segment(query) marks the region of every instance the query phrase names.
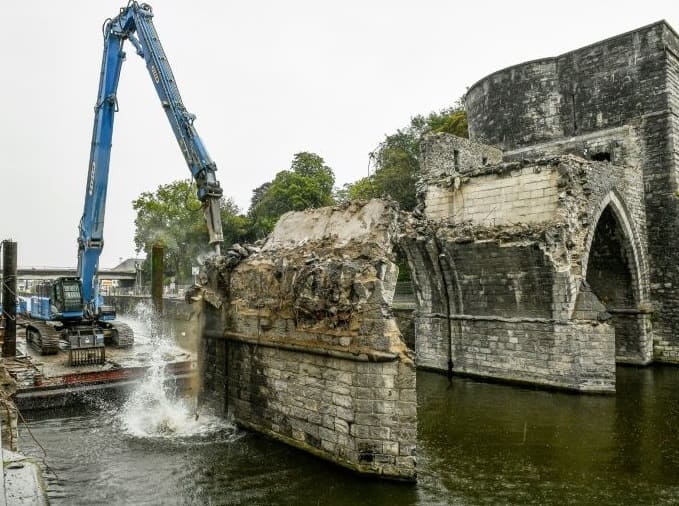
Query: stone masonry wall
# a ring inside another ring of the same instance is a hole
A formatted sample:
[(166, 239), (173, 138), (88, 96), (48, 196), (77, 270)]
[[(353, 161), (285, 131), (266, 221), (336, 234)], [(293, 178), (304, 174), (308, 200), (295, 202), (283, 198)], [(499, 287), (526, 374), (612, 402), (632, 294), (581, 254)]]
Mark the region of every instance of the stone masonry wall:
[(415, 378), (411, 367), (397, 361), (376, 363), (350, 360), (245, 343), (236, 345), (228, 345), (230, 364), (239, 364), (229, 370), (228, 383), (231, 392), (232, 413), (241, 424), (320, 455), (358, 471), (392, 477), (412, 478), (412, 471), (415, 467), (416, 433), (416, 403)]
[(451, 192), (444, 188), (433, 188), (427, 194), (426, 205), (430, 219), (448, 219), (455, 223), (471, 222), (476, 224), (503, 225), (515, 223), (534, 223), (548, 220), (556, 211), (558, 204), (558, 188), (556, 184), (558, 174), (551, 171), (543, 171), (531, 168), (519, 168), (512, 173), (483, 175), (475, 178), (473, 186), (460, 183), (460, 191)]
[(674, 36), (666, 23), (660, 22), (555, 57), (521, 64), (498, 71), (480, 80), (469, 89), (466, 98), (471, 140), (510, 150), (543, 142), (624, 125), (645, 114), (666, 110), (665, 65), (665, 47)]
[(515, 244), (499, 244), (493, 241), (482, 241), (469, 243), (461, 247), (442, 238), (440, 245), (447, 264), (454, 267), (454, 298), (458, 301), (457, 308), (460, 313), (477, 316), (484, 315), (491, 316), (541, 318), (552, 318), (554, 303), (554, 287), (556, 275), (552, 261), (537, 243)]
[(373, 201), (284, 215), (262, 247), (233, 245), (225, 255), (208, 261), (202, 297), (205, 301), (205, 331), (199, 355), (203, 373), (205, 394), (219, 404), (227, 407), (238, 423), (361, 473), (412, 481), (416, 475), (416, 424), (415, 368), (390, 310), (399, 270), (392, 261), (392, 240), (396, 231), (397, 212), (388, 202)]
[(643, 173), (645, 221), (636, 223), (645, 235), (650, 283), (650, 302), (654, 310), (654, 360), (679, 363), (679, 265), (675, 252), (679, 250), (679, 202), (677, 198), (679, 163), (679, 149), (677, 145), (679, 98), (679, 36), (666, 22), (661, 21), (558, 56), (503, 69), (480, 80), (469, 90), (466, 99), (471, 139), (504, 148), (508, 158), (573, 153), (590, 158), (607, 155), (613, 163), (626, 166), (637, 166), (628, 159), (635, 156)]
[(640, 130), (638, 125), (624, 125), (626, 126), (609, 128), (586, 134), (541, 143), (511, 150), (504, 152), (503, 159), (507, 161), (512, 160), (531, 159), (557, 156), (565, 154), (571, 154), (587, 159), (595, 158), (599, 155), (608, 155), (610, 163), (621, 166), (641, 167), (643, 160), (643, 144)]
[(500, 163), (503, 159), (502, 151), (494, 147), (485, 145), (452, 135), (440, 134), (431, 134), (424, 139), (421, 145), (421, 157), (428, 173), (433, 176), (440, 176), (451, 173), (451, 170), (461, 174), (475, 171), (482, 166)]
[(645, 119), (643, 125), (647, 140), (646, 176), (649, 247), (652, 259), (651, 268), (652, 296), (656, 312), (654, 319), (654, 358), (659, 361), (679, 363), (679, 262), (677, 256), (679, 249), (679, 47), (679, 37), (667, 27), (664, 40), (664, 53), (667, 61), (666, 76), (666, 90), (667, 104), (664, 113)]
[[(414, 275), (415, 292), (418, 304), (415, 341), (418, 365), (446, 370), (451, 360), (456, 372), (591, 391), (613, 391), (616, 358), (643, 364), (649, 361), (651, 334), (644, 316), (649, 299), (648, 263), (643, 230), (636, 224), (644, 222), (644, 186), (640, 166), (619, 166), (608, 162), (591, 162), (571, 155), (533, 160), (525, 159), (480, 167), (463, 175), (448, 165), (448, 170), (429, 172), (427, 162), (422, 167), (422, 217), (410, 217), (401, 241)], [(614, 286), (634, 296), (625, 316), (611, 318), (608, 313), (575, 307), (586, 278), (590, 251), (595, 241), (598, 221), (607, 209), (618, 223), (626, 255), (622, 257), (629, 272), (626, 285)], [(501, 220), (492, 221), (470, 218), (467, 209), (494, 209), (499, 194), (507, 204)], [(540, 196), (550, 195), (551, 208), (525, 213), (531, 204), (531, 186), (538, 181), (542, 186)], [(634, 342), (617, 345), (614, 330), (617, 321), (630, 336), (640, 317), (644, 323)], [(461, 203), (462, 209), (441, 214), (436, 196), (445, 195)], [(490, 181), (504, 190), (487, 191)], [(626, 353), (636, 345), (636, 355)]]
[(564, 136), (561, 114), (561, 107), (565, 99), (559, 94), (559, 74), (556, 58), (546, 58), (513, 66), (496, 72), (479, 81), (468, 89), (465, 100), (468, 115), (470, 140), (495, 146), (504, 150), (523, 145), (529, 145)]
[[(458, 316), (452, 317), (452, 359), (456, 373), (570, 389), (585, 392), (613, 392), (615, 388), (614, 331), (611, 325), (587, 321), (557, 322), (549, 320)], [(445, 318), (425, 316), (415, 318), (418, 336), (432, 335), (432, 339), (420, 339), (417, 343), (418, 367), (440, 370), (446, 370), (448, 357), (446, 333), (441, 331), (447, 327)]]

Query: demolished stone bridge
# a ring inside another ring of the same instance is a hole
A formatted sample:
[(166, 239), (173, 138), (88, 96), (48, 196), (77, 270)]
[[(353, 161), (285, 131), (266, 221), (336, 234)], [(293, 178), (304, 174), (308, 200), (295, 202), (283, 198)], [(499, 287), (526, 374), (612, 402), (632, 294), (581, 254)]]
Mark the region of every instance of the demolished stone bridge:
[(418, 304), (416, 319), (416, 346), (418, 366), (594, 392), (615, 391), (615, 363), (645, 365), (653, 361), (679, 363), (679, 114), (679, 37), (667, 23), (662, 21), (562, 55), (510, 67), (483, 78), (469, 89), (466, 100), (471, 141), (441, 134), (428, 137), (422, 145), (420, 204), (408, 224), (403, 243), (414, 274)]
[(224, 257), (213, 258), (207, 266), (204, 313), (205, 320), (200, 352), (204, 391), (223, 404), (240, 424), (357, 471), (400, 480), (415, 480), (416, 418), (415, 365), (401, 338), (391, 308), (398, 272), (392, 253), (399, 212), (388, 202), (372, 201), (284, 215), (261, 248), (233, 246)]
[[(417, 207), (413, 213), (401, 213), (390, 203), (377, 200), (284, 215), (262, 247), (233, 245), (226, 255), (207, 262), (202, 290), (204, 329), (200, 352), (204, 391), (230, 410), (238, 423), (363, 473), (408, 480), (416, 477), (416, 426), (415, 367), (587, 392), (615, 392), (616, 363), (644, 366), (654, 361), (679, 363), (679, 43), (679, 36), (663, 21), (560, 56), (514, 66), (489, 75), (471, 87), (466, 97), (470, 140), (437, 133), (423, 141)], [(414, 356), (404, 345), (390, 309), (396, 281), (395, 249), (402, 251), (410, 267), (416, 300)]]
[(415, 318), (417, 364), (428, 368), (589, 391), (614, 391), (616, 361), (645, 365), (653, 359), (647, 254), (638, 217), (644, 215), (641, 171), (569, 155), (463, 167), (448, 172), (437, 163), (456, 147), (462, 150), (468, 141), (443, 135), (429, 137), (425, 146), (425, 214), (409, 220), (401, 242), (412, 267), (418, 309)]

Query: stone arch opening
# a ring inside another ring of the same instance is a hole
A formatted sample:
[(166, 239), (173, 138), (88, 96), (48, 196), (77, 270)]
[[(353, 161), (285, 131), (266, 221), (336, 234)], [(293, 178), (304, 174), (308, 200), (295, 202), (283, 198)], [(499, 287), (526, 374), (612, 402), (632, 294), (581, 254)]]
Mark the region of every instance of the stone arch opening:
[(607, 206), (601, 215), (596, 227), (589, 255), (589, 261), (587, 266), (586, 279), (591, 288), (604, 304), (610, 309), (614, 310), (631, 308), (637, 305), (633, 285), (633, 277), (629, 258), (630, 254), (628, 242), (610, 206)]
[(625, 221), (621, 217), (621, 211), (614, 206), (615, 202), (611, 200), (605, 207), (600, 216), (592, 237), (587, 260), (585, 278), (588, 285), (612, 317), (612, 321), (615, 331), (615, 343), (616, 361), (622, 363), (645, 364), (651, 361), (651, 352), (649, 345), (651, 341), (648, 331), (650, 327), (649, 314), (643, 307), (644, 292), (642, 288), (639, 269), (640, 264), (634, 244), (634, 239)]

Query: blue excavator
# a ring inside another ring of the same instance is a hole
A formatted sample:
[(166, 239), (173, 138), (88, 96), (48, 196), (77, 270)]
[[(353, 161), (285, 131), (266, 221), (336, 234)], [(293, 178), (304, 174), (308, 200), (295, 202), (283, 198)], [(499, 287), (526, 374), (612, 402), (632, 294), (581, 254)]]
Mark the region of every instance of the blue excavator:
[(209, 242), (219, 255), (223, 239), (220, 211), (220, 203), (223, 193), (215, 174), (217, 166), (211, 159), (194, 126), (195, 116), (187, 111), (181, 99), (172, 71), (153, 24), (153, 10), (148, 4), (130, 1), (115, 18), (107, 19), (103, 26), (104, 48), (95, 114), (83, 213), (79, 226), (77, 276), (59, 278), (39, 286), (39, 292), (31, 299), (30, 312), (26, 321), (26, 340), (42, 354), (58, 353), (60, 342), (65, 342), (72, 353), (79, 351), (82, 358), (78, 363), (100, 363), (104, 361), (104, 346), (109, 343), (119, 347), (131, 346), (134, 340), (133, 333), (128, 325), (115, 321), (116, 315), (112, 307), (104, 305), (98, 293), (97, 275), (99, 259), (104, 244), (103, 232), (114, 119), (118, 106), (116, 95), (122, 63), (125, 59), (124, 42), (128, 40), (145, 63), (156, 91), (196, 184), (198, 198), (202, 203), (209, 236)]

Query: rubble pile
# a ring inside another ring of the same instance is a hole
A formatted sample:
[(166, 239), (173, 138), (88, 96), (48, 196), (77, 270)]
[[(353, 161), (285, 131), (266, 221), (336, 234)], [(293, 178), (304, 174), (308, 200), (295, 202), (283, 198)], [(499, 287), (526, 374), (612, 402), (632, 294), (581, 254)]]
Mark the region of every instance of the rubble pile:
[(393, 240), (396, 236), (398, 211), (393, 204), (377, 200), (284, 215), (267, 241), (256, 245), (232, 245), (223, 256), (208, 259), (202, 279), (203, 297), (215, 307), (220, 307), (223, 301), (227, 301), (231, 332), (248, 334), (254, 330), (258, 336), (264, 333), (343, 346), (367, 346), (385, 351), (395, 347), (401, 349), (400, 336), (391, 315), (391, 307), (398, 271), (392, 257)]

